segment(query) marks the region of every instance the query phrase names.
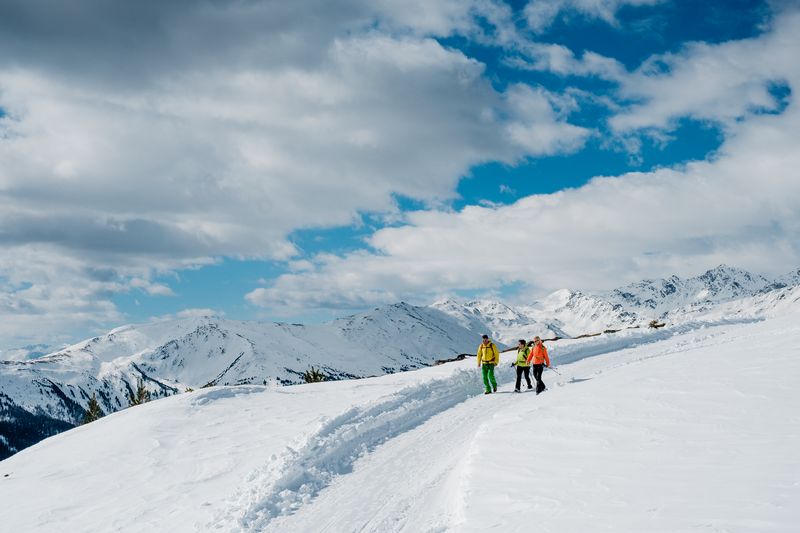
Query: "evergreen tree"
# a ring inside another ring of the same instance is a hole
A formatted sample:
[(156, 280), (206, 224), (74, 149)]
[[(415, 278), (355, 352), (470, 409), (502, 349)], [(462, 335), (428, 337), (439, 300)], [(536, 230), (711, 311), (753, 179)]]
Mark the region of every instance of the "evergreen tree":
[(89, 400), (88, 408), (85, 412), (85, 417), (83, 421), (84, 425), (99, 419), (105, 414), (100, 407), (98, 402), (96, 398), (96, 394), (94, 392), (90, 402)]
[(142, 378), (139, 378), (137, 390), (135, 395), (131, 392), (129, 395), (129, 407), (146, 403), (151, 401), (151, 396), (149, 391), (145, 387)]
[(320, 370), (315, 370), (312, 365), (310, 372), (306, 371), (304, 378), (306, 383), (321, 382), (328, 381), (328, 377)]

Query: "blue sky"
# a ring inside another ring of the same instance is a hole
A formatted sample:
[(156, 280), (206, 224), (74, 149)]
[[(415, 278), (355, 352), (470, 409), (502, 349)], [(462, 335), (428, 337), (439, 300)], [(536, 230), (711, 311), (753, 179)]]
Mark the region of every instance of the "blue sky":
[(78, 341), (123, 324), (211, 314), (242, 320), (321, 321), (400, 300), (424, 305), (440, 298), (498, 298), (513, 303), (525, 303), (562, 287), (603, 291), (646, 277), (697, 275), (723, 262), (771, 277), (798, 267), (795, 102), (798, 7), (795, 2), (614, 0), (367, 2), (344, 0), (333, 6), (320, 0), (208, 4), (188, 0), (164, 6), (104, 8), (94, 0), (71, 3), (10, 1), (0, 8), (0, 210), (0, 312), (0, 348)]

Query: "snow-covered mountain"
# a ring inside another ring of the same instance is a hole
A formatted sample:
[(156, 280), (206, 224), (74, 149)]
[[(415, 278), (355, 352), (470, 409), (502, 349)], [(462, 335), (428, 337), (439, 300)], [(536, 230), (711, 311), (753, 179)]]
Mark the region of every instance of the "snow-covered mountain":
[[(646, 325), (654, 319), (681, 323), (704, 316), (718, 316), (727, 312), (748, 313), (752, 316), (764, 315), (773, 305), (770, 295), (776, 290), (800, 285), (800, 269), (781, 276), (772, 282), (743, 270), (722, 265), (699, 276), (683, 280), (677, 277), (644, 280), (605, 293), (589, 294), (574, 290), (562, 289), (530, 304), (516, 307), (493, 301), (475, 300), (463, 304), (450, 300), (436, 302), (431, 306), (455, 318), (463, 327), (472, 331), (488, 333), (494, 338), (513, 346), (518, 338), (529, 339), (536, 335), (545, 338), (561, 337), (566, 338)], [(734, 305), (724, 305), (741, 301), (753, 308), (748, 311)], [(753, 298), (761, 294), (766, 298)]]
[(625, 309), (622, 305), (613, 303), (594, 296), (585, 294), (581, 292), (564, 289), (551, 294), (545, 298), (519, 309), (533, 319), (553, 324), (568, 334), (558, 336), (576, 336), (584, 334), (598, 333), (610, 329), (619, 329), (626, 327), (633, 326), (642, 320), (638, 315)]
[(520, 338), (531, 339), (537, 335), (543, 338), (568, 337), (570, 336), (553, 324), (542, 321), (538, 321), (522, 309), (515, 309), (499, 302), (480, 300), (474, 300), (461, 305), (451, 299), (434, 303), (429, 307), (442, 311), (455, 319), (462, 327), (481, 334), (485, 333), (498, 342), (511, 346), (515, 346)]
[(800, 312), (800, 284), (772, 290), (768, 292), (760, 292), (754, 296), (713, 305), (702, 303), (696, 303), (667, 313), (663, 318), (666, 323), (677, 325), (692, 322), (714, 323), (736, 321), (748, 321), (777, 316), (783, 316)]
[(334, 380), (389, 374), (428, 366), (438, 359), (448, 359), (463, 353), (474, 353), (480, 342), (480, 334), (461, 326), (448, 315), (435, 309), (400, 303), (322, 324), (309, 325), (263, 322), (244, 322), (206, 317), (185, 319), (142, 325), (125, 326), (47, 356), (28, 361), (0, 361), (0, 427), (0, 457), (5, 457), (45, 437), (79, 423), (93, 392), (106, 414), (127, 407), (127, 398), (141, 378), (154, 398), (166, 397), (206, 385), (236, 385), (240, 384), (285, 385), (303, 383), (303, 374), (313, 366), (322, 370)]
[[(753, 296), (769, 285), (769, 281), (762, 277), (737, 268), (721, 265), (700, 276), (683, 280), (675, 276), (665, 279), (644, 280), (606, 293), (596, 294), (601, 298), (620, 305), (628, 311), (644, 317), (657, 318), (677, 309), (695, 304), (714, 304), (727, 302)], [(783, 287), (789, 285), (784, 282)]]
[(765, 293), (776, 289), (780, 289), (797, 285), (800, 285), (800, 268), (779, 277), (760, 290), (761, 293)]
[(654, 317), (672, 324), (700, 321), (714, 322), (749, 319), (792, 313), (798, 305), (800, 268), (771, 282), (742, 270), (722, 265), (693, 279), (646, 280), (600, 295), (564, 289), (526, 306), (514, 307), (498, 302), (475, 300), (462, 304), (448, 299), (423, 308), (401, 303), (318, 325), (234, 321), (214, 318), (195, 318), (120, 327), (104, 335), (32, 360), (35, 347), (0, 363), (0, 459), (79, 422), (93, 393), (107, 414), (127, 407), (127, 398), (141, 378), (154, 398), (170, 396), (211, 383), (215, 385), (257, 384), (274, 386), (302, 383), (304, 374), (312, 365), (337, 380), (388, 374), (426, 367), (438, 359), (449, 359), (462, 353), (475, 354), (482, 333), (488, 333), (502, 348), (516, 345), (516, 339), (571, 337), (647, 325)]

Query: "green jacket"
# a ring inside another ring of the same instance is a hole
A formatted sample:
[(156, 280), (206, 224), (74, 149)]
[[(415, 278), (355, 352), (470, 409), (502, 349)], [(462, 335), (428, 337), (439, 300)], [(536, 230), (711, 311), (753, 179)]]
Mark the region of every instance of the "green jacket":
[(530, 365), (526, 362), (530, 352), (530, 348), (526, 346), (522, 349), (518, 349), (516, 363), (514, 363), (518, 366), (523, 367), (527, 367)]

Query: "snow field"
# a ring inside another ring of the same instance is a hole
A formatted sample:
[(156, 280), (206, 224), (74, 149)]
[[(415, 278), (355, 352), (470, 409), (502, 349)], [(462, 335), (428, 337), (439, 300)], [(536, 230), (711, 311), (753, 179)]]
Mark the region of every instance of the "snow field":
[(371, 452), (379, 445), (393, 439), (419, 425), (437, 414), (447, 410), (475, 395), (479, 390), (472, 373), (458, 369), (445, 379), (425, 380), (409, 386), (392, 395), (349, 408), (343, 413), (331, 419), (324, 419), (316, 432), (302, 437), (278, 456), (273, 456), (263, 468), (247, 476), (247, 484), (232, 500), (228, 509), (209, 526), (214, 529), (223, 529), (233, 531), (260, 531), (276, 517), (289, 515), (301, 506), (307, 504), (336, 477), (351, 473), (355, 461)]
[(800, 330), (796, 316), (732, 329), (713, 328), (668, 341), (583, 360), (562, 368), (586, 381), (558, 381), (554, 390), (535, 398), (530, 396), (497, 414), (476, 438), (477, 451), (468, 465), (470, 490), (465, 497), (466, 516), (455, 531), (736, 531), (796, 531), (800, 513), (800, 400), (793, 383), (800, 375), (797, 347)]
[(258, 386), (214, 387), (163, 399), (115, 413), (89, 425), (79, 427), (47, 439), (1, 462), (4, 477), (0, 477), (0, 501), (15, 511), (2, 519), (12, 531), (52, 531), (67, 525), (80, 532), (152, 531), (154, 526), (165, 531), (198, 531), (211, 522), (221, 511), (229, 509), (228, 497), (242, 487), (246, 476), (262, 468), (272, 455), (279, 456), (289, 446), (318, 431), (322, 422), (351, 409), (417, 384), (422, 379), (443, 378), (461, 370), (451, 364), (426, 369), (424, 376), (411, 372), (363, 380), (329, 382), (277, 388)]
[(273, 388), (248, 386), (205, 389), (126, 410), (44, 441), (0, 463), (0, 496), (4, 510), (2, 524), (10, 531), (177, 531), (419, 532), (528, 531), (795, 531), (800, 518), (800, 398), (792, 386), (800, 375), (798, 314), (750, 324), (690, 325), (653, 332), (630, 330), (619, 334), (551, 344), (551, 359), (563, 375), (545, 371), (548, 392), (513, 394), (513, 352), (504, 354), (497, 375), (501, 393), (485, 396), (474, 359), (378, 378)]

